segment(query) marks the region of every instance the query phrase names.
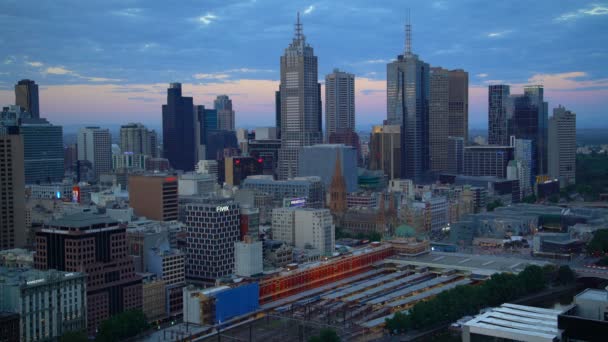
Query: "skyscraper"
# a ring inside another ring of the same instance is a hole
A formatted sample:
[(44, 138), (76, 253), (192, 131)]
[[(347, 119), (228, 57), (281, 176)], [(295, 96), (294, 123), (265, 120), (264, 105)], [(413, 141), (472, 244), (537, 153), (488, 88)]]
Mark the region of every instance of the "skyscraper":
[(453, 70), (447, 70), (440, 67), (432, 67), (430, 73), (429, 123), (430, 165), (432, 171), (448, 171), (448, 137), (462, 137), (466, 144), (468, 136), (468, 73), (461, 69)]
[(560, 182), (560, 186), (564, 187), (568, 185), (575, 184), (576, 162), (576, 114), (566, 109), (561, 105), (553, 109), (553, 116), (549, 118), (548, 137), (548, 167), (549, 175), (553, 178), (557, 178)]
[(488, 116), (488, 143), (491, 145), (497, 145), (504, 146), (508, 145), (509, 139), (509, 129), (508, 125), (511, 114), (510, 91), (510, 87), (507, 85), (490, 85), (488, 88), (488, 103), (489, 107)]
[(167, 95), (167, 104), (162, 106), (163, 128), (163, 156), (168, 159), (173, 168), (185, 171), (192, 171), (198, 160), (197, 156), (198, 152), (198, 145), (196, 141), (195, 116), (193, 101), (192, 97), (182, 97), (181, 83), (171, 83)]
[(94, 173), (94, 177), (98, 178), (101, 173), (109, 172), (112, 168), (111, 136), (109, 129), (102, 129), (99, 127), (87, 127), (79, 130), (77, 148), (78, 146), (78, 160), (86, 160), (92, 163)]
[(447, 149), (449, 125), (449, 71), (440, 67), (432, 67), (430, 71), (430, 87), (429, 110), (429, 136), (430, 170), (435, 171), (443, 171), (447, 169), (448, 149)]
[(156, 132), (153, 130), (148, 130), (142, 123), (128, 123), (130, 124), (120, 126), (120, 148), (123, 153), (128, 152), (135, 154), (140, 154), (147, 155), (151, 157), (158, 157), (157, 153), (158, 139)]
[(0, 161), (3, 166), (0, 175), (0, 192), (1, 196), (0, 215), (0, 249), (9, 249), (24, 246), (26, 241), (25, 220), (25, 204), (24, 191), (25, 187), (24, 174), (24, 155), (23, 138), (19, 133), (18, 127), (14, 126), (3, 129), (0, 126)]
[(328, 142), (330, 136), (335, 133), (344, 131), (353, 132), (355, 128), (355, 78), (354, 74), (344, 72), (335, 68), (331, 74), (326, 75), (325, 80), (325, 115), (326, 119), (325, 130)]
[(429, 168), (429, 107), (429, 97), (430, 93), (429, 80), (430, 66), (411, 52), (411, 24), (406, 24), (406, 40), (405, 53), (398, 56), (396, 60), (387, 65), (387, 119), (390, 124), (401, 124), (401, 151), (402, 155), (401, 166), (401, 178), (406, 178), (418, 181)]
[(280, 139), (281, 135), (280, 136), (281, 122), (281, 95), (280, 90), (275, 92), (275, 126), (277, 129), (277, 138)]
[(533, 176), (547, 174), (547, 146), (548, 124), (548, 104), (544, 100), (544, 93), (543, 86), (537, 85), (524, 87), (524, 94), (510, 96), (513, 105), (512, 116), (508, 124), (508, 130), (509, 136), (513, 135), (518, 139), (528, 139), (532, 141), (533, 153), (533, 163), (531, 170)]
[(32, 118), (40, 118), (39, 105), (39, 99), (38, 86), (33, 80), (25, 79), (19, 81), (15, 86), (15, 104), (22, 107), (26, 111), (30, 113)]
[(468, 140), (468, 93), (469, 85), (468, 72), (461, 69), (454, 70), (450, 70), (448, 75), (449, 79), (449, 95), (448, 116), (449, 116), (448, 135), (454, 137), (463, 137), (465, 144)]
[(218, 95), (214, 102), (214, 108), (217, 112), (217, 128), (222, 130), (235, 131), (235, 113), (232, 106), (232, 100), (226, 95)]
[(401, 178), (401, 160), (402, 156), (401, 151), (401, 130), (399, 125), (385, 125), (383, 126), (373, 126), (369, 144), (370, 152), (370, 156), (369, 165), (371, 170), (382, 170), (387, 175), (389, 179), (397, 179)]
[(298, 13), (297, 21), (295, 27), (295, 35), (291, 44), (285, 49), (284, 54), (281, 58), (281, 81), (280, 85), (281, 123), (281, 136), (282, 144), (279, 156), (278, 175), (280, 179), (286, 179), (297, 175), (299, 147), (322, 143), (322, 129), (321, 125), (322, 115), (320, 105), (320, 89), (318, 81), (317, 59), (311, 46), (306, 43)]
[(52, 182), (61, 181), (64, 176), (63, 130), (61, 126), (52, 125), (46, 119), (23, 119), (19, 128), (20, 133), (23, 137), (24, 153), (25, 180), (27, 184), (31, 184), (39, 182)]
[(184, 204), (186, 231), (188, 235), (186, 246), (184, 250), (187, 255), (186, 272), (186, 277), (192, 281), (214, 283), (219, 278), (233, 274), (235, 258), (235, 242), (239, 241), (240, 231), (240, 224), (239, 220), (240, 212), (239, 205), (229, 199), (221, 199), (198, 199), (190, 203)]

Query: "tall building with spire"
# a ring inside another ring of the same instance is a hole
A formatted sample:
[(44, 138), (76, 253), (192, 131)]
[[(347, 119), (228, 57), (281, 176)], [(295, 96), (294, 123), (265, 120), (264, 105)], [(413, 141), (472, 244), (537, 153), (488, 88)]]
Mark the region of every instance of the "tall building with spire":
[(332, 214), (337, 214), (346, 212), (347, 206), (347, 198), (346, 183), (342, 171), (341, 160), (339, 150), (336, 153), (336, 161), (335, 165), (334, 172), (330, 185), (330, 210)]
[(298, 155), (300, 147), (322, 143), (322, 116), (320, 102), (320, 93), (318, 79), (318, 63), (312, 47), (307, 44), (298, 12), (297, 21), (295, 27), (295, 35), (291, 43), (285, 50), (280, 60), (281, 84), (280, 82), (281, 146), (279, 153), (278, 174), (279, 180), (294, 177), (298, 174)]
[(397, 57), (397, 59), (387, 65), (387, 119), (389, 124), (401, 125), (401, 151), (402, 155), (401, 162), (401, 177), (416, 180), (420, 180), (429, 168), (429, 126), (430, 68), (428, 64), (418, 58), (411, 50), (411, 26), (408, 19), (406, 26), (406, 38), (404, 54)]

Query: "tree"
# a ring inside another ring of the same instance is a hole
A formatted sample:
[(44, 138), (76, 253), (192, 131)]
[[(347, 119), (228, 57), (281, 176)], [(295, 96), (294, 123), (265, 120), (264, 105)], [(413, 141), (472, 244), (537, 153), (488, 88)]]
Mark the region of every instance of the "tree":
[(113, 342), (135, 336), (144, 331), (149, 327), (144, 313), (140, 310), (129, 310), (120, 313), (102, 322), (100, 326), (96, 341), (103, 342)]
[(522, 199), (522, 202), (526, 203), (530, 203), (531, 204), (536, 203), (537, 199), (535, 195), (533, 194), (527, 196)]
[(503, 206), (503, 202), (500, 200), (498, 199), (492, 202), (487, 204), (486, 209), (490, 212), (495, 210), (493, 209)]
[(82, 331), (70, 331), (65, 333), (60, 337), (58, 341), (61, 342), (87, 342), (88, 340), (86, 332)]
[(321, 329), (320, 333), (318, 336), (314, 336), (309, 339), (309, 342), (340, 342), (341, 340), (336, 331), (332, 329), (324, 328), (325, 329)]
[(557, 272), (557, 277), (556, 282), (561, 285), (565, 285), (574, 283), (576, 279), (575, 273), (573, 271), (568, 265), (564, 265), (560, 266)]
[(509, 273), (494, 274), (491, 278), (479, 285), (469, 285), (459, 286), (440, 293), (429, 300), (416, 303), (407, 313), (397, 313), (390, 319), (386, 319), (386, 328), (392, 332), (401, 332), (411, 329), (424, 329), (437, 324), (454, 321), (464, 316), (477, 314), (481, 308), (498, 305), (544, 289), (548, 282), (546, 275), (547, 270), (537, 266), (528, 266), (523, 271), (516, 275)]
[(590, 254), (604, 254), (608, 252), (608, 229), (604, 229), (595, 231), (593, 237), (587, 246), (587, 252)]

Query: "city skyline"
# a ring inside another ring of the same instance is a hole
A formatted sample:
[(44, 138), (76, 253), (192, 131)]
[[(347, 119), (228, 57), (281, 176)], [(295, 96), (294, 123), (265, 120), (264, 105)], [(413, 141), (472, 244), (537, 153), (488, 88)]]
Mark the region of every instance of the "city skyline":
[[(274, 95), (280, 76), (277, 63), (286, 42), (291, 37), (295, 15), (298, 10), (319, 58), (319, 80), (336, 68), (356, 74), (356, 100), (358, 128), (369, 128), (385, 119), (386, 65), (404, 45), (405, 4), (397, 3), (380, 8), (357, 2), (324, 4), (311, 2), (279, 3), (271, 1), (253, 1), (242, 3), (217, 3), (195, 8), (188, 4), (168, 10), (150, 2), (106, 2), (81, 8), (77, 6), (65, 11), (65, 3), (33, 6), (24, 1), (5, 5), (6, 19), (1, 25), (6, 35), (6, 53), (0, 57), (0, 100), (3, 105), (13, 104), (14, 86), (22, 78), (33, 79), (40, 85), (41, 116), (57, 124), (118, 124), (132, 121), (158, 127), (161, 121), (159, 106), (163, 103), (167, 83), (180, 81), (184, 86), (184, 95), (196, 97), (198, 103), (210, 106), (217, 95), (226, 94), (233, 99), (237, 127), (270, 126), (274, 120)], [(527, 13), (521, 13), (517, 4), (493, 4), (491, 8), (480, 8), (473, 1), (465, 4), (436, 1), (407, 3), (412, 12), (413, 42), (417, 53), (429, 63), (451, 69), (462, 68), (470, 73), (470, 128), (487, 128), (487, 84), (507, 83), (516, 94), (527, 84), (543, 83), (550, 109), (562, 104), (578, 113), (580, 128), (596, 126), (608, 101), (608, 74), (602, 64), (608, 53), (607, 47), (593, 43), (600, 39), (608, 9), (606, 4), (572, 2), (553, 9), (548, 1), (535, 2)], [(161, 15), (174, 17), (179, 24), (172, 28), (162, 24)], [(26, 28), (27, 40), (19, 39), (17, 27)], [(513, 25), (513, 15), (518, 17), (517, 25)]]

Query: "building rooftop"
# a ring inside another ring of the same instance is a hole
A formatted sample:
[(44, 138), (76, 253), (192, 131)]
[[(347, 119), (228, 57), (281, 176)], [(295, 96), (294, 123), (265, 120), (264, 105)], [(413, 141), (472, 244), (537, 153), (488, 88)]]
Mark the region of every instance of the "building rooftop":
[(557, 325), (557, 316), (567, 310), (556, 310), (511, 304), (506, 303), (477, 316), (464, 324), (464, 331), (468, 331), (473, 334), (488, 336), (521, 341), (542, 341), (552, 342), (559, 338), (560, 334)]
[(68, 215), (52, 221), (48, 223), (48, 226), (53, 227), (78, 228), (84, 228), (101, 225), (107, 226), (118, 225), (118, 221), (106, 215), (95, 214), (86, 212), (82, 212), (74, 214)]
[(420, 266), (436, 267), (446, 269), (453, 269), (475, 273), (490, 275), (494, 273), (509, 272), (517, 273), (521, 271), (528, 265), (534, 265), (543, 266), (550, 263), (545, 261), (524, 259), (522, 258), (504, 257), (484, 255), (476, 255), (466, 254), (437, 252), (433, 251), (427, 254), (418, 256), (392, 256), (384, 261), (388, 263), (396, 263)]
[(40, 285), (48, 282), (61, 280), (64, 278), (70, 278), (85, 277), (85, 273), (75, 272), (66, 272), (54, 270), (49, 270), (45, 271), (41, 270), (26, 268), (14, 268), (0, 267), (0, 282), (4, 285), (15, 286), (24, 285), (29, 286)]
[(591, 301), (603, 302), (608, 303), (608, 294), (606, 290), (600, 290), (588, 288), (574, 297), (577, 299)]

